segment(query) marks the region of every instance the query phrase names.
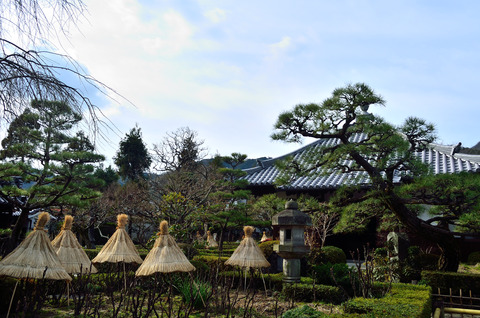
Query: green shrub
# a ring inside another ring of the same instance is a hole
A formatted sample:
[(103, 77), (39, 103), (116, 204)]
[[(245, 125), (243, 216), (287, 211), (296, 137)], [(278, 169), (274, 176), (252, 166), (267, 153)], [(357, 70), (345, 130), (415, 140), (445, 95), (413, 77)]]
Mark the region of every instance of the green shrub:
[(343, 250), (337, 247), (333, 246), (324, 246), (322, 249), (323, 255), (324, 253), (323, 259), (324, 257), (323, 263), (325, 263), (329, 262), (333, 264), (346, 263), (346, 256)]
[(279, 244), (279, 241), (277, 240), (273, 240), (271, 241), (267, 241), (263, 242), (258, 245), (259, 247), (262, 251), (264, 255), (267, 259), (274, 253), (273, 249), (273, 245), (278, 244)]
[(316, 318), (325, 317), (324, 313), (319, 312), (307, 305), (303, 305), (302, 307), (298, 307), (287, 311), (280, 317), (285, 318), (300, 318), (304, 317), (311, 318)]
[(436, 293), (438, 288), (440, 288), (441, 292), (445, 293), (449, 292), (450, 287), (453, 293), (458, 294), (460, 289), (465, 293), (470, 290), (473, 292), (471, 294), (480, 295), (480, 275), (477, 274), (465, 273), (447, 272), (431, 271), (422, 271), (422, 282), (432, 287), (432, 288)]
[[(263, 278), (257, 277), (260, 275), (257, 271), (254, 274), (256, 278), (252, 283), (251, 287), (256, 289), (263, 290), (264, 288), (264, 281), (267, 289), (272, 290), (281, 291), (283, 286), (283, 273), (271, 274), (262, 274)], [(239, 281), (245, 279), (245, 272), (236, 270), (235, 271), (227, 270), (228, 271), (223, 271), (218, 274), (224, 277), (232, 277), (234, 280), (234, 285), (244, 284)], [(248, 277), (251, 277), (251, 273), (247, 272)], [(312, 283), (311, 281), (307, 283)]]
[(468, 255), (468, 259), (467, 260), (468, 264), (470, 264), (474, 265), (478, 263), (480, 263), (480, 251), (476, 251), (478, 252), (473, 252)]
[(197, 273), (205, 273), (209, 271), (209, 266), (204, 262), (200, 260), (190, 260), (190, 262), (195, 268)]
[(350, 285), (350, 277), (353, 273), (351, 268), (345, 263), (335, 264), (328, 263), (326, 264), (317, 265), (312, 268), (312, 278), (315, 278), (316, 283), (326, 285), (335, 286), (338, 284), (345, 288)]
[(224, 270), (226, 266), (225, 265), (224, 263), (228, 260), (228, 257), (208, 256), (202, 255), (198, 255), (193, 258), (194, 261), (198, 261), (202, 262), (208, 266), (211, 269), (219, 267), (220, 270)]
[(212, 286), (207, 282), (196, 280), (193, 281), (187, 278), (188, 279), (180, 279), (175, 282), (174, 285), (176, 289), (180, 294), (184, 302), (188, 303), (192, 303), (194, 308), (204, 308), (206, 304), (206, 301), (210, 296), (212, 292)]
[(392, 288), (388, 294), (381, 298), (358, 298), (350, 299), (342, 305), (346, 314), (362, 314), (366, 317), (386, 317), (401, 318), (399, 317), (424, 318), (431, 317), (431, 292), (430, 288), (426, 286), (402, 284), (392, 284)]
[(308, 263), (312, 266), (320, 264), (324, 264), (329, 263), (333, 264), (346, 263), (346, 256), (343, 250), (337, 247), (333, 246), (325, 246), (321, 249), (317, 248), (312, 248), (308, 256)]
[(85, 252), (89, 258), (91, 260), (97, 256), (100, 250), (101, 249), (84, 249)]
[(283, 285), (283, 289), (282, 292), (286, 298), (300, 301), (304, 302), (319, 301), (323, 301), (329, 303), (340, 304), (344, 299), (344, 293), (340, 288), (333, 286), (322, 285), (318, 284), (289, 283)]

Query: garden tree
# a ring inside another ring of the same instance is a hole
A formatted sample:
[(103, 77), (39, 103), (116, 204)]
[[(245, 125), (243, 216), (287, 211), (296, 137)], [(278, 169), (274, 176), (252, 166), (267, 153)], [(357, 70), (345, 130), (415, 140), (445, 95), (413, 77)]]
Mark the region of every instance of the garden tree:
[(95, 168), (93, 175), (104, 182), (102, 186), (98, 190), (102, 192), (102, 196), (93, 200), (91, 200), (89, 205), (84, 207), (76, 207), (69, 212), (76, 218), (73, 226), (78, 236), (81, 243), (89, 248), (94, 248), (95, 244), (96, 230), (99, 231), (100, 226), (106, 222), (110, 218), (114, 218), (115, 216), (113, 211), (108, 208), (109, 204), (106, 194), (108, 193), (110, 188), (114, 188), (117, 184), (119, 177), (115, 170), (110, 166), (104, 168), (103, 164), (101, 164)]
[[(83, 16), (86, 8), (83, 0), (1, 0), (0, 5), (0, 118), (0, 124), (5, 120), (10, 121), (22, 113), (31, 99), (52, 100), (61, 100), (78, 113), (88, 114), (94, 129), (98, 127), (98, 121), (96, 107), (87, 96), (83, 88), (92, 88), (107, 94), (111, 89), (84, 72), (81, 66), (67, 56), (56, 53), (49, 39), (54, 38), (58, 39), (60, 35), (67, 35), (69, 26), (76, 23), (77, 19)], [(78, 87), (70, 84), (62, 80), (61, 75), (65, 78), (65, 74), (80, 81)], [(36, 49), (39, 45), (43, 49)]]
[[(141, 179), (136, 182), (128, 182), (122, 185), (117, 183), (111, 185), (104, 194), (101, 199), (97, 202), (100, 215), (106, 215), (115, 216), (120, 213), (128, 214), (130, 219), (128, 227), (129, 235), (135, 234), (136, 240), (142, 244), (146, 243), (152, 231), (158, 224), (155, 217), (158, 213), (156, 212), (155, 207), (151, 202), (148, 183)], [(107, 208), (107, 212), (102, 210)]]
[(247, 224), (253, 225), (249, 205), (246, 200), (250, 197), (250, 191), (245, 189), (248, 182), (242, 178), (246, 173), (236, 168), (246, 160), (247, 156), (239, 153), (233, 153), (229, 156), (216, 156), (213, 161), (214, 166), (216, 166), (220, 177), (217, 182), (215, 188), (210, 197), (206, 216), (209, 221), (220, 228), (219, 243), (219, 249), (223, 249), (223, 237), (227, 230), (233, 227), (238, 227)]
[(121, 211), (129, 216), (130, 220), (128, 227), (128, 232), (131, 236), (133, 232), (134, 216), (144, 212), (144, 203), (149, 201), (146, 197), (149, 191), (148, 184), (145, 180), (145, 175), (151, 164), (152, 160), (147, 148), (142, 138), (141, 130), (137, 125), (120, 141), (119, 148), (114, 158), (114, 162), (119, 169), (118, 174), (127, 181), (123, 186), (117, 187), (117, 192), (120, 196), (114, 201), (119, 203), (117, 211)]
[(151, 165), (152, 160), (147, 148), (142, 139), (141, 128), (136, 127), (131, 129), (129, 133), (120, 141), (119, 148), (114, 158), (114, 162), (117, 166), (119, 170), (118, 172), (121, 177), (131, 181), (137, 181), (140, 179), (144, 179), (144, 175)]
[(271, 220), (274, 215), (280, 212), (285, 209), (286, 200), (279, 197), (275, 194), (266, 194), (256, 199), (252, 204), (251, 208), (253, 217), (257, 220), (271, 223)]
[(206, 154), (206, 148), (203, 147), (204, 141), (198, 139), (198, 133), (192, 130), (188, 127), (182, 127), (173, 132), (167, 133), (167, 136), (162, 140), (161, 144), (154, 145), (154, 154), (153, 158), (155, 163), (155, 168), (160, 171), (165, 171), (169, 172), (185, 170), (189, 171), (194, 170), (199, 165), (201, 160), (205, 158)]
[(157, 218), (158, 212), (155, 212), (155, 208), (151, 203), (149, 195), (148, 187), (146, 188), (145, 181), (140, 181), (136, 182), (127, 182), (126, 184), (112, 183), (107, 187), (102, 190), (102, 195), (94, 200), (92, 200), (88, 206), (75, 209), (72, 213), (75, 217), (75, 226), (82, 241), (91, 246), (97, 234), (105, 238), (109, 238), (101, 231), (101, 227), (108, 223), (116, 224), (116, 218), (119, 213), (123, 213), (128, 214), (130, 219), (128, 229), (130, 235), (134, 234), (135, 241), (145, 246), (151, 235), (158, 225)]
[[(313, 197), (305, 195), (301, 195), (297, 200), (300, 210), (310, 215), (312, 219), (312, 225), (307, 232), (306, 241), (310, 247), (323, 247), (328, 236), (332, 235), (339, 219), (339, 215), (337, 211), (324, 202), (320, 202)], [(272, 217), (285, 209), (285, 204), (287, 200), (279, 197), (275, 194), (268, 194), (262, 196), (255, 200), (251, 207), (252, 215), (253, 219), (263, 221), (266, 225), (270, 226)]]
[(149, 179), (151, 199), (156, 206), (159, 213), (158, 218), (167, 218), (172, 227), (171, 232), (179, 239), (184, 240), (189, 236), (193, 237), (197, 230), (201, 230), (203, 226), (199, 222), (204, 219), (203, 215), (204, 207), (216, 183), (218, 176), (216, 169), (207, 161), (203, 161), (206, 150), (203, 146), (203, 141), (198, 139), (196, 132), (191, 130), (187, 127), (168, 134), (159, 145), (155, 145), (152, 157), (156, 169), (163, 173)]
[[(394, 175), (408, 174), (416, 177), (426, 174), (427, 168), (416, 160), (414, 153), (423, 150), (435, 139), (434, 126), (420, 119), (411, 117), (406, 119), (403, 125), (397, 127), (385, 122), (382, 118), (366, 113), (370, 105), (385, 105), (385, 100), (362, 82), (333, 90), (332, 96), (319, 104), (302, 104), (295, 106), (293, 110), (280, 114), (275, 125), (276, 132), (272, 134), (272, 139), (298, 143), (304, 137), (319, 139), (336, 139), (336, 143), (326, 143), (317, 150), (312, 150), (308, 160), (301, 163), (291, 158), (281, 166), (285, 175), (279, 181), (288, 182), (289, 178), (320, 173), (363, 171), (370, 177), (371, 188), (360, 197), (347, 197), (345, 202), (352, 203), (367, 200), (374, 206), (379, 202), (384, 207), (391, 211), (406, 228), (426, 240), (438, 245), (442, 252), (439, 264), (441, 270), (456, 271), (459, 264), (458, 248), (454, 238), (456, 233), (439, 222), (429, 222), (419, 218), (418, 209), (409, 205), (412, 201), (396, 189), (394, 182)], [(465, 211), (461, 210), (454, 217), (459, 219)], [(364, 134), (362, 138), (357, 138), (359, 134)], [(467, 223), (468, 218), (461, 218)]]
[(43, 209), (54, 206), (82, 206), (100, 194), (96, 189), (102, 186), (102, 181), (93, 176), (94, 169), (93, 164), (103, 161), (104, 156), (94, 153), (94, 147), (81, 131), (73, 135), (69, 135), (82, 119), (81, 115), (75, 112), (65, 102), (51, 101), (32, 101), (31, 106), (25, 110), (22, 114), (13, 120), (2, 143), (0, 171), (0, 179), (4, 184), (0, 189), (0, 196), (20, 211), (20, 215), (12, 231), (8, 249), (12, 248), (20, 241), (22, 230), (26, 224), (29, 212), (36, 209)]
[(300, 210), (310, 215), (312, 219), (312, 225), (307, 233), (305, 240), (311, 248), (316, 247), (322, 248), (325, 244), (327, 237), (333, 235), (335, 226), (336, 226), (339, 218), (339, 214), (336, 209), (332, 208), (327, 204), (323, 202), (319, 202), (317, 199), (310, 196), (302, 195), (297, 200)]
[(108, 167), (104, 168), (103, 164), (101, 164), (95, 169), (94, 176), (104, 181), (105, 182), (104, 186), (99, 190), (103, 191), (106, 190), (110, 185), (118, 182), (119, 180), (119, 176), (117, 172), (109, 165)]
[(204, 206), (184, 196), (180, 193), (170, 192), (162, 196), (161, 204), (159, 204), (158, 219), (161, 220), (165, 220), (169, 221), (170, 227), (170, 233), (174, 236), (177, 241), (184, 242), (188, 242), (192, 239), (194, 239), (194, 234), (199, 230), (203, 228), (204, 220), (206, 219)]

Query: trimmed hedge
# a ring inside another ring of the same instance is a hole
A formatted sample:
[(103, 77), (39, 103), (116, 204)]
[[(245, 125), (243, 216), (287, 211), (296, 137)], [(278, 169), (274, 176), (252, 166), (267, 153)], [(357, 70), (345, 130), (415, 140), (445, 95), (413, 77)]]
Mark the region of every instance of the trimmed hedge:
[(356, 298), (349, 300), (342, 305), (346, 314), (362, 314), (368, 317), (389, 317), (398, 318), (402, 317), (421, 318), (427, 318), (431, 317), (431, 291), (430, 287), (421, 285), (414, 285), (397, 283), (392, 285), (392, 288), (388, 294), (381, 298)]
[(473, 295), (480, 295), (480, 275), (476, 274), (464, 273), (450, 272), (428, 271), (422, 271), (421, 276), (424, 283), (430, 286), (436, 294), (439, 287), (443, 293), (449, 292), (450, 287), (453, 293), (459, 294), (458, 293), (461, 288), (464, 293), (471, 289)]
[(344, 300), (344, 295), (343, 291), (339, 288), (334, 286), (323, 285), (317, 284), (317, 285), (301, 283), (289, 283), (283, 285), (283, 289), (282, 292), (286, 298), (292, 299), (304, 302), (312, 302), (315, 297), (315, 301), (323, 301), (328, 303), (339, 304)]
[(267, 257), (267, 259), (274, 253), (273, 246), (273, 245), (278, 244), (279, 244), (279, 241), (277, 240), (273, 240), (269, 241), (261, 242), (262, 243), (258, 244), (259, 247), (262, 251), (266, 259)]
[(325, 246), (321, 249), (317, 247), (311, 249), (309, 254), (307, 256), (308, 261), (311, 266), (316, 265), (329, 263), (333, 264), (346, 263), (346, 256), (345, 252), (341, 249), (337, 247), (333, 246)]
[(193, 261), (201, 262), (205, 264), (210, 268), (216, 268), (218, 265), (220, 270), (224, 270), (226, 267), (225, 263), (228, 259), (229, 257), (210, 256), (202, 255), (198, 255), (193, 258)]
[(302, 307), (298, 307), (287, 311), (280, 317), (285, 318), (300, 318), (304, 317), (313, 318), (318, 318), (325, 317), (324, 313), (319, 312), (307, 305), (303, 305)]
[[(266, 288), (271, 290), (281, 291), (283, 286), (283, 273), (271, 274), (263, 274), (263, 279), (260, 277), (258, 272), (254, 274), (256, 278), (251, 287), (260, 290), (264, 290), (264, 286), (263, 281), (265, 281)], [(234, 280), (234, 284), (242, 284), (244, 283), (239, 281), (245, 279), (245, 271), (223, 271), (218, 274), (224, 277), (232, 277)], [(248, 277), (252, 277), (251, 276), (250, 272), (247, 272)]]

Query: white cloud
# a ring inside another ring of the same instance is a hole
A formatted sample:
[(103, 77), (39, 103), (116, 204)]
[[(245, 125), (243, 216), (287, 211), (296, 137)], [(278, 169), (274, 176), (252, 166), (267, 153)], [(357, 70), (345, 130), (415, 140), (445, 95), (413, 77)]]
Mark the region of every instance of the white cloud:
[[(384, 117), (407, 116), (421, 109), (432, 111), (433, 103), (460, 101), (451, 107), (477, 106), (476, 98), (469, 95), (477, 85), (478, 47), (472, 39), (477, 39), (474, 15), (466, 20), (465, 34), (461, 33), (462, 23), (456, 24), (462, 8), (452, 5), (457, 20), (448, 23), (456, 26), (458, 37), (443, 38), (446, 30), (437, 13), (441, 8), (427, 6), (403, 8), (411, 16), (417, 17), (412, 24), (390, 23), (403, 21), (402, 6), (396, 6), (394, 11), (389, 5), (376, 6), (374, 10), (366, 6), (361, 12), (358, 6), (348, 1), (338, 3), (304, 2), (300, 5), (281, 0), (273, 7), (268, 3), (232, 1), (221, 2), (222, 8), (218, 8), (218, 1), (202, 0), (188, 2), (174, 1), (112, 0), (108, 1), (88, 0), (89, 24), (78, 25), (81, 33), (73, 34), (68, 52), (86, 66), (93, 76), (106, 83), (135, 104), (134, 109), (126, 103), (107, 105), (103, 109), (119, 127), (127, 131), (137, 122), (146, 136), (158, 142), (166, 132), (185, 125), (197, 130), (214, 151), (225, 153), (237, 150), (257, 155), (280, 155), (287, 146), (271, 143), (269, 133), (276, 117), (282, 111), (291, 109), (296, 103), (319, 102), (330, 95), (333, 88), (357, 81), (366, 82), (381, 94), (402, 90), (390, 100)], [(431, 10), (433, 15), (424, 25), (420, 17)], [(461, 59), (451, 59), (450, 47), (455, 47)], [(435, 100), (428, 99), (431, 87), (443, 88), (434, 91)], [(453, 93), (462, 96), (461, 100), (447, 97)], [(451, 91), (453, 86), (465, 87), (456, 92)], [(402, 106), (402, 111), (390, 110)], [(470, 70), (465, 78), (463, 70)], [(469, 47), (460, 44), (470, 42)]]
[(270, 50), (270, 54), (269, 58), (277, 59), (283, 56), (288, 50), (288, 49), (292, 47), (292, 41), (291, 37), (287, 36), (284, 36), (279, 42), (272, 44), (269, 46)]
[(226, 20), (226, 12), (223, 10), (219, 8), (215, 8), (204, 12), (204, 16), (208, 18), (211, 22), (215, 23), (219, 23), (225, 20)]

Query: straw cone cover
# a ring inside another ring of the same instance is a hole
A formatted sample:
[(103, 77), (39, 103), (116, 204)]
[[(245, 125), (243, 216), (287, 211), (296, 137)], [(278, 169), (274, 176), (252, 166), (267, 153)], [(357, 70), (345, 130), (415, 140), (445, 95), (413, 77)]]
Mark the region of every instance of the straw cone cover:
[(264, 267), (269, 267), (270, 263), (266, 259), (261, 250), (256, 243), (252, 236), (253, 231), (253, 227), (249, 226), (245, 226), (244, 229), (245, 237), (229, 259), (224, 263), (227, 265), (231, 265), (243, 267), (249, 267), (253, 268)]
[(105, 262), (116, 263), (120, 262), (141, 264), (142, 260), (135, 246), (125, 229), (125, 227), (128, 222), (128, 216), (125, 214), (119, 214), (117, 217), (117, 229), (98, 254), (92, 261), (92, 263), (101, 263)]
[(52, 245), (58, 256), (62, 265), (68, 273), (89, 273), (87, 272), (96, 273), (97, 269), (92, 264), (90, 260), (80, 244), (79, 243), (75, 235), (71, 230), (73, 221), (73, 217), (69, 215), (66, 215), (64, 224), (60, 233), (56, 236), (52, 242)]
[(44, 229), (50, 218), (48, 212), (42, 212), (39, 216), (38, 220), (34, 229), (17, 248), (0, 261), (0, 276), (3, 275), (18, 278), (31, 278), (40, 279), (42, 278), (56, 280), (64, 280), (71, 281), (72, 279), (63, 267), (55, 251), (47, 234)]
[(207, 231), (207, 243), (209, 247), (218, 247), (218, 243), (215, 240), (211, 234), (210, 231)]
[(267, 241), (268, 240), (268, 236), (267, 238), (266, 234), (264, 230), (263, 235), (261, 239), (261, 242)]
[(144, 276), (151, 275), (157, 272), (163, 273), (178, 272), (187, 272), (195, 270), (195, 268), (188, 260), (172, 236), (168, 234), (168, 225), (167, 221), (162, 221), (160, 224), (160, 231), (153, 247), (150, 251), (141, 265), (136, 272), (136, 276)]

